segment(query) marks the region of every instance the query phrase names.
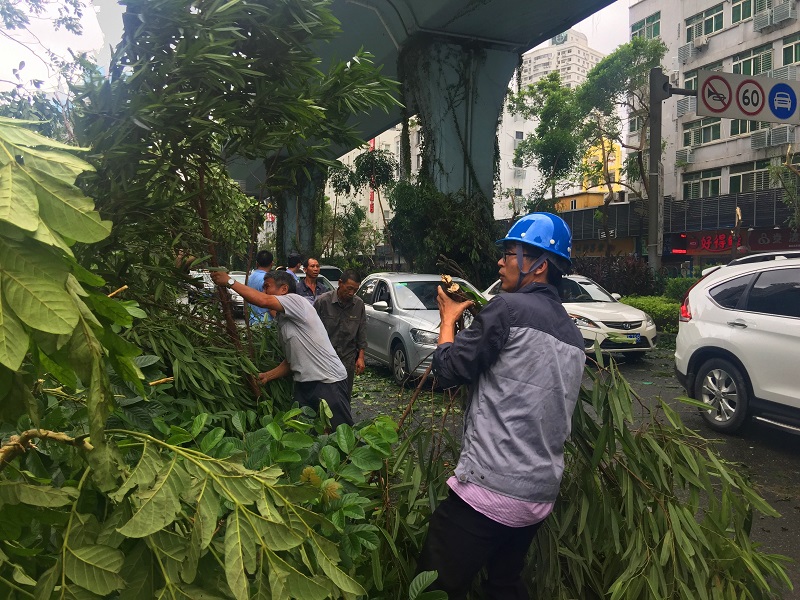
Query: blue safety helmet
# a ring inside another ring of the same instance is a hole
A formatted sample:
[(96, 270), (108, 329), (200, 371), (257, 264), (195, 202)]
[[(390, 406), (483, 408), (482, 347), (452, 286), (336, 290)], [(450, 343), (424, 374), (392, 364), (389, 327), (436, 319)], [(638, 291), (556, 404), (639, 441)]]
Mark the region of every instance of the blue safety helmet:
[(567, 261), (567, 265), (571, 265), (571, 252), (572, 240), (571, 231), (563, 219), (553, 214), (545, 212), (536, 212), (524, 216), (513, 224), (505, 238), (496, 241), (496, 245), (502, 245), (508, 242), (518, 242), (539, 248)]

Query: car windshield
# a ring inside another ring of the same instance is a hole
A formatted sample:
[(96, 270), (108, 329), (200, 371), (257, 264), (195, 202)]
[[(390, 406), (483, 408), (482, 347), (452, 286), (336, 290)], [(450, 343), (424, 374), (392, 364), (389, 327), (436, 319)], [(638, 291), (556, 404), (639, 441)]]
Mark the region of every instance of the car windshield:
[(575, 303), (582, 302), (616, 302), (616, 300), (603, 288), (593, 281), (585, 278), (579, 280), (564, 278), (559, 288), (559, 293), (563, 302)]
[[(440, 281), (435, 280), (429, 281), (421, 281), (397, 282), (393, 284), (398, 307), (404, 310), (438, 310), (437, 297), (438, 289)], [(478, 293), (472, 286), (461, 280), (458, 280), (459, 285), (477, 294)]]

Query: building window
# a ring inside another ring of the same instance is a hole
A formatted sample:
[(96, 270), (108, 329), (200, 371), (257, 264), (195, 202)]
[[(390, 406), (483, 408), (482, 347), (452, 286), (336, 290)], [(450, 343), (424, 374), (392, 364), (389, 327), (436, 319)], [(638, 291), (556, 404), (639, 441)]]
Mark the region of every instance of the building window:
[(643, 127), (645, 119), (642, 115), (632, 115), (629, 120), (629, 133), (635, 133), (641, 130)]
[[(684, 74), (684, 88), (689, 89), (696, 90), (698, 82), (698, 70), (694, 70), (688, 71)], [(713, 63), (701, 67), (702, 70), (715, 71), (722, 71), (722, 62), (721, 61)]]
[(758, 130), (768, 128), (770, 127), (769, 123), (765, 122), (745, 120), (736, 119), (732, 119), (731, 122), (730, 135), (733, 136), (748, 134)]
[(690, 147), (708, 143), (720, 139), (721, 135), (721, 118), (715, 117), (706, 118), (683, 124), (683, 147)]
[(723, 29), (723, 4), (719, 4), (693, 16), (686, 20), (686, 42), (691, 42), (697, 37), (704, 35), (708, 35)]
[(523, 196), (523, 192), (522, 188), (515, 188), (514, 193), (515, 197), (519, 197), (518, 198)]
[(631, 38), (640, 37), (647, 39), (652, 39), (660, 36), (660, 10), (631, 26)]
[(772, 45), (768, 44), (751, 50), (734, 55), (733, 60), (733, 73), (748, 75), (757, 75), (763, 73), (772, 69)]
[(721, 169), (712, 169), (691, 173), (687, 173), (683, 175), (683, 200), (689, 200), (720, 195)]
[(731, 7), (731, 23), (737, 23), (746, 20), (752, 17), (752, 0), (733, 0)]
[(800, 63), (800, 33), (783, 39), (783, 66), (798, 63)]
[(743, 163), (731, 166), (730, 171), (729, 185), (730, 193), (742, 193), (765, 189), (769, 189), (770, 179), (769, 171), (770, 159), (758, 161)]
[(577, 199), (574, 199), (570, 200), (570, 210), (576, 210), (577, 208)]

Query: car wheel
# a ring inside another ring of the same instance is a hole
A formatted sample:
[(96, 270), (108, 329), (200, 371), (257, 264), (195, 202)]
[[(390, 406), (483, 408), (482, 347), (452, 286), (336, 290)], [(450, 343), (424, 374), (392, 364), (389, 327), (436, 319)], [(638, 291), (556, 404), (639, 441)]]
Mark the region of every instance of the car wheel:
[(747, 384), (739, 368), (727, 360), (720, 358), (715, 358), (705, 362), (698, 371), (695, 387), (695, 397), (708, 406), (708, 410), (701, 409), (701, 415), (708, 425), (714, 430), (725, 433), (734, 433), (740, 430), (747, 417), (749, 401)]
[(394, 379), (399, 385), (403, 385), (408, 380), (409, 374), (409, 363), (406, 351), (402, 343), (398, 343), (393, 346), (391, 357), (391, 368)]

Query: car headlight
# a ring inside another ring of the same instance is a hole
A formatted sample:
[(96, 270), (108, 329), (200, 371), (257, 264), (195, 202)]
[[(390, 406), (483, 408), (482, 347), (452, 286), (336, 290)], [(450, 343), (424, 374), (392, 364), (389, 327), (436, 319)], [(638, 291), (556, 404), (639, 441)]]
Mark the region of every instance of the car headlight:
[(410, 334), (413, 341), (418, 344), (429, 345), (437, 345), (438, 341), (438, 333), (420, 329), (412, 328)]
[(580, 315), (569, 313), (569, 315), (572, 319), (575, 324), (579, 327), (600, 329), (600, 327), (594, 322), (586, 317)]
[(645, 323), (647, 327), (655, 326), (653, 318), (649, 315), (649, 314), (645, 313)]

